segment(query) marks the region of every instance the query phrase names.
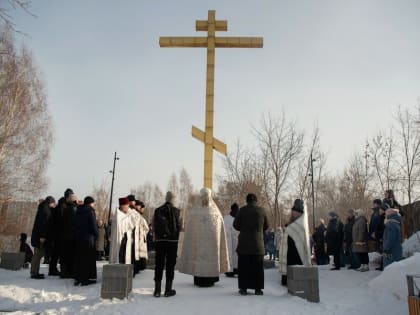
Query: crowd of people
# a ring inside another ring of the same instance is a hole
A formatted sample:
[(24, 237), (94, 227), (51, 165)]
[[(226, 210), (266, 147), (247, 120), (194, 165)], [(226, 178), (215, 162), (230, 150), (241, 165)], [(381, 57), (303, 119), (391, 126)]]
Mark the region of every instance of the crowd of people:
[(377, 269), (381, 270), (394, 261), (400, 260), (402, 256), (401, 239), (401, 214), (392, 192), (388, 190), (384, 200), (377, 199), (373, 200), (373, 212), (369, 221), (364, 209), (348, 210), (344, 225), (335, 211), (330, 211), (328, 224), (321, 218), (311, 238), (303, 200), (297, 198), (292, 205), (290, 219), (284, 227), (270, 228), (266, 210), (257, 205), (257, 197), (253, 194), (246, 195), (246, 205), (240, 208), (236, 202), (232, 204), (230, 213), (223, 217), (212, 197), (211, 190), (203, 187), (195, 205), (181, 216), (181, 210), (175, 206), (175, 194), (167, 192), (164, 203), (154, 211), (152, 222), (148, 224), (144, 216), (145, 204), (131, 195), (118, 199), (118, 207), (106, 224), (95, 216), (95, 200), (87, 195), (82, 203), (78, 201), (72, 189), (67, 189), (56, 205), (55, 198), (49, 196), (39, 204), (31, 237), (31, 243), (34, 249), (33, 257), (26, 243), (26, 235), (21, 234), (21, 250), (27, 254), (27, 261), (31, 263), (31, 279), (45, 279), (44, 275), (39, 273), (41, 257), (49, 257), (49, 275), (74, 279), (74, 285), (87, 285), (97, 282), (96, 261), (107, 258), (112, 263), (133, 265), (133, 278), (145, 268), (149, 250), (155, 250), (154, 290), (153, 296), (161, 297), (163, 274), (165, 270), (165, 282), (164, 297), (176, 295), (173, 285), (176, 265), (179, 272), (193, 276), (193, 284), (200, 287), (210, 287), (219, 281), (220, 273), (230, 277), (238, 276), (238, 287), (240, 295), (248, 295), (248, 289), (255, 290), (255, 295), (262, 295), (264, 287), (264, 256), (273, 261), (278, 259), (282, 285), (287, 285), (287, 266), (296, 265), (312, 266), (312, 256), (317, 265), (329, 264), (330, 255), (334, 257), (334, 270), (338, 270), (348, 264), (348, 268), (364, 271), (369, 271), (369, 251), (376, 250), (382, 253), (383, 259)]
[(317, 265), (329, 264), (329, 256), (334, 256), (334, 266), (331, 270), (339, 270), (347, 265), (347, 269), (353, 269), (359, 271), (364, 272), (369, 270), (369, 252), (379, 252), (382, 256), (376, 270), (382, 270), (388, 265), (395, 261), (399, 261), (402, 257), (401, 207), (395, 199), (392, 190), (387, 190), (383, 200), (379, 199), (373, 200), (372, 213), (369, 220), (366, 211), (362, 209), (349, 209), (344, 224), (340, 219), (337, 213), (333, 211), (329, 213), (329, 221), (326, 227), (324, 219), (320, 219), (316, 228), (312, 236), (313, 240), (315, 257)]

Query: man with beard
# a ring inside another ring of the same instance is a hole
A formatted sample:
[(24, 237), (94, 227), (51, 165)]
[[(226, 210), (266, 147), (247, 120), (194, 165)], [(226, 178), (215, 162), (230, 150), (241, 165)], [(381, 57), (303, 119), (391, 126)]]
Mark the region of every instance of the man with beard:
[(248, 194), (246, 198), (247, 205), (241, 208), (235, 218), (233, 225), (235, 229), (239, 232), (237, 251), (238, 255), (238, 281), (239, 293), (242, 295), (247, 295), (247, 289), (255, 289), (255, 295), (263, 295), (264, 283), (264, 277), (263, 260), (265, 252), (264, 243), (264, 231), (268, 229), (268, 219), (264, 208), (257, 206), (257, 197), (253, 194)]
[(31, 278), (36, 279), (43, 279), (45, 278), (44, 274), (39, 273), (40, 266), (40, 262), (41, 258), (45, 255), (45, 248), (47, 240), (48, 225), (51, 215), (51, 208), (55, 208), (55, 201), (53, 197), (49, 196), (39, 204), (35, 219), (31, 236), (31, 244), (34, 248), (34, 254), (31, 261)]

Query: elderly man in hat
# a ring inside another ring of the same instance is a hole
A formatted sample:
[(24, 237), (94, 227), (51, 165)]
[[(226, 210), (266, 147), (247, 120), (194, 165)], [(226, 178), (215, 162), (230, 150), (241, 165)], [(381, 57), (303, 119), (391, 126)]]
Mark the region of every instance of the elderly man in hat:
[(132, 232), (135, 227), (135, 220), (134, 222), (133, 217), (129, 212), (129, 202), (128, 198), (124, 197), (119, 199), (119, 207), (114, 214), (112, 221), (111, 229), (111, 233), (109, 262), (114, 263), (131, 264), (132, 250)]
[(153, 220), (153, 229), (155, 233), (155, 244), (156, 256), (155, 277), (154, 275), (155, 284), (154, 297), (160, 297), (161, 293), (161, 283), (163, 275), (163, 270), (165, 265), (166, 273), (165, 297), (175, 296), (176, 292), (172, 287), (174, 276), (174, 270), (176, 262), (178, 246), (179, 235), (182, 225), (180, 215), (181, 211), (174, 206), (175, 197), (172, 192), (168, 191), (166, 195), (166, 202), (161, 206), (155, 210)]
[(282, 275), (282, 285), (287, 285), (287, 266), (296, 265), (300, 265), (311, 266), (311, 257), (309, 239), (309, 232), (307, 218), (304, 214), (304, 202), (300, 199), (296, 199), (291, 210), (291, 219), (285, 230), (282, 241), (281, 248), (281, 256), (279, 260), (280, 266), (280, 271)]

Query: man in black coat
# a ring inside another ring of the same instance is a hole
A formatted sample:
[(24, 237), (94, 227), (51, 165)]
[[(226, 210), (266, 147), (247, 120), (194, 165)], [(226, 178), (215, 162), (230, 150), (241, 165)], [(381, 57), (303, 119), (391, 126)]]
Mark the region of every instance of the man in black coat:
[(330, 219), (327, 228), (327, 235), (326, 233), (328, 254), (334, 256), (334, 267), (330, 270), (340, 270), (341, 263), (340, 258), (342, 249), (343, 235), (343, 225), (336, 213), (332, 211), (329, 214)]
[(60, 210), (61, 212), (61, 220), (59, 236), (60, 238), (60, 278), (71, 278), (73, 275), (74, 260), (75, 240), (75, 216), (77, 208), (77, 198), (71, 189), (67, 189), (65, 193), (65, 200)]
[(240, 232), (238, 239), (238, 245), (236, 250), (238, 254), (238, 282), (239, 292), (242, 296), (247, 294), (247, 289), (254, 289), (256, 295), (263, 295), (264, 279), (263, 258), (265, 253), (264, 242), (264, 231), (268, 229), (268, 221), (265, 209), (261, 207), (257, 206), (257, 197), (253, 194), (248, 194), (246, 198), (247, 205), (241, 208), (237, 214), (233, 223), (234, 228)]
[(75, 258), (74, 273), (75, 285), (81, 284), (82, 286), (91, 284), (96, 282), (96, 240), (98, 236), (98, 231), (94, 206), (94, 199), (88, 195), (84, 200), (84, 204), (78, 207), (75, 216), (75, 235), (76, 239), (75, 248)]
[[(385, 227), (385, 213), (388, 208), (389, 210), (389, 204), (385, 202), (383, 202), (380, 207), (379, 213), (380, 215), (377, 223), (376, 228), (374, 235), (375, 240), (378, 242), (378, 249), (379, 253), (383, 254), (383, 238)], [(380, 264), (376, 269), (376, 270), (383, 271), (383, 261), (381, 258), (380, 263)]]
[(31, 278), (36, 279), (44, 279), (44, 274), (39, 273), (40, 266), (40, 262), (41, 258), (45, 255), (45, 248), (47, 240), (48, 227), (51, 214), (51, 208), (55, 208), (55, 199), (49, 195), (46, 199), (39, 204), (35, 219), (31, 236), (31, 244), (34, 248), (34, 254), (32, 258), (31, 265)]
[(155, 238), (156, 261), (154, 281), (155, 279), (155, 284), (154, 297), (160, 297), (161, 293), (161, 283), (163, 275), (163, 270), (166, 264), (166, 274), (165, 297), (175, 296), (176, 292), (172, 287), (174, 276), (174, 270), (176, 262), (179, 236), (182, 225), (180, 215), (180, 210), (173, 205), (175, 198), (172, 192), (168, 191), (166, 195), (166, 203), (155, 210), (153, 220), (153, 227)]
[(328, 264), (329, 260), (328, 256), (325, 250), (325, 234), (326, 230), (325, 223), (323, 219), (318, 219), (319, 224), (316, 228), (315, 231), (312, 236), (314, 241), (314, 245), (316, 261), (317, 265), (323, 265)]

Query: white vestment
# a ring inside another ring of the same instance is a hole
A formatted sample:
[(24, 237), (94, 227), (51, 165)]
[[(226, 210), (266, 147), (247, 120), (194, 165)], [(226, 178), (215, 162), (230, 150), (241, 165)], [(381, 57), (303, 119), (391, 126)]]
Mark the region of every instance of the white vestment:
[(134, 251), (135, 256), (134, 258), (137, 262), (140, 258), (140, 242), (141, 226), (141, 222), (142, 216), (134, 209), (129, 208), (129, 213), (131, 216), (135, 226), (134, 235)]
[(311, 262), (311, 258), (309, 238), (309, 232), (307, 216), (305, 211), (301, 216), (287, 226), (283, 234), (281, 242), (281, 247), (280, 251), (279, 264), (280, 271), (282, 275), (287, 275), (287, 261), (288, 239), (288, 235), (292, 238), (295, 244), (297, 251), (304, 266), (308, 267), (312, 265)]
[(147, 236), (148, 232), (149, 232), (149, 228), (148, 224), (146, 220), (142, 215), (140, 218), (139, 244), (140, 254), (140, 258), (143, 258), (148, 259)]
[(235, 230), (233, 226), (234, 217), (233, 217), (229, 214), (224, 217), (224, 222), (226, 234), (227, 243), (230, 265), (230, 272), (234, 271), (232, 270), (238, 268), (238, 255), (236, 251), (237, 246), (238, 242), (239, 231)]
[(217, 206), (213, 201), (211, 197), (211, 191), (204, 187), (200, 192), (201, 201), (200, 205), (193, 207), (186, 215), (183, 244), (180, 256), (177, 262), (177, 271), (198, 277), (217, 277), (222, 273), (229, 272), (230, 266), (223, 218)]
[(125, 264), (131, 264), (131, 257), (132, 235), (132, 231), (135, 226), (132, 216), (128, 213), (126, 214), (122, 211), (118, 209), (114, 214), (112, 219), (111, 230), (111, 242), (110, 247), (109, 262), (119, 264), (119, 254), (121, 243), (125, 233), (127, 234), (127, 241), (125, 255)]

